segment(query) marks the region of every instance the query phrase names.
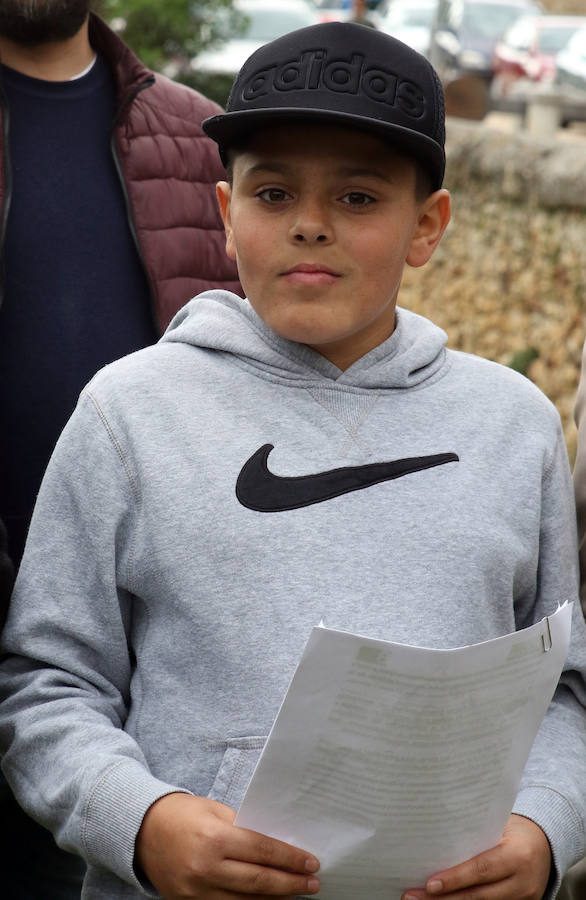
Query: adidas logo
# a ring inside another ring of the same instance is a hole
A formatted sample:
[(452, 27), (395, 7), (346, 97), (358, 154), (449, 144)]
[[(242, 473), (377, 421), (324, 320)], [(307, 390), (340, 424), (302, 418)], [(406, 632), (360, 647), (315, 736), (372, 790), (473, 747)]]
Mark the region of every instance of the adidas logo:
[(372, 100), (397, 108), (410, 117), (419, 118), (425, 113), (425, 98), (423, 90), (413, 81), (402, 79), (391, 71), (378, 66), (372, 67), (365, 66), (365, 57), (360, 53), (352, 54), (351, 59), (328, 59), (326, 50), (317, 49), (302, 53), (298, 59), (290, 60), (279, 66), (273, 66), (256, 71), (247, 78), (242, 87), (240, 96), (243, 103), (250, 102), (274, 91), (281, 92), (305, 90), (324, 90), (367, 97)]

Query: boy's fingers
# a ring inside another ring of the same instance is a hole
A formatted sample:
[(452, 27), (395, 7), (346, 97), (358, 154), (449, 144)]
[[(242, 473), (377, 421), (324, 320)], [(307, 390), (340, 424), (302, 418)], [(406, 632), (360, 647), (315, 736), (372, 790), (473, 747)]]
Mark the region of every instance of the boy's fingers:
[(403, 893), (403, 900), (426, 900), (436, 897), (446, 900), (517, 900), (521, 897), (538, 899), (543, 896), (550, 873), (551, 855), (548, 839), (540, 827), (525, 817), (511, 814), (500, 842), (497, 846), (459, 865), (433, 875), (427, 881), (424, 889), (408, 890)]
[(502, 853), (500, 847), (496, 847), (468, 860), (457, 866), (434, 875), (426, 882), (426, 893), (433, 895), (444, 895), (476, 885), (486, 884), (501, 881), (515, 874), (515, 868), (508, 856)]
[(222, 868), (221, 881), (217, 886), (229, 891), (256, 896), (266, 896), (293, 897), (300, 894), (315, 894), (319, 889), (319, 880), (314, 876), (291, 873), (275, 868), (232, 860), (226, 860)]
[(295, 873), (314, 874), (319, 870), (319, 861), (310, 853), (279, 840), (245, 829), (235, 829), (231, 836), (231, 843), (230, 852), (225, 854), (229, 858), (290, 871)]
[(435, 896), (440, 897), (444, 900), (517, 900), (521, 895), (515, 887), (514, 879), (506, 879), (496, 882), (477, 885), (454, 892), (446, 892), (439, 894), (431, 894), (422, 889), (410, 889), (402, 895), (402, 900), (431, 900)]

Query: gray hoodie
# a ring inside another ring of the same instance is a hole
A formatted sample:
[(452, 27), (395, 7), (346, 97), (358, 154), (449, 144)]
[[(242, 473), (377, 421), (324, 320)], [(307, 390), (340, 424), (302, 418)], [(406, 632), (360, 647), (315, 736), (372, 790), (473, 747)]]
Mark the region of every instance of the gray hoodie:
[[(24, 808), (54, 831), (60, 845), (81, 853), (90, 864), (83, 897), (111, 899), (151, 894), (132, 870), (135, 838), (146, 809), (159, 797), (177, 788), (208, 796), (237, 807), (312, 626), (323, 618), (330, 627), (427, 647), (450, 647), (487, 640), (538, 620), (578, 596), (573, 494), (559, 419), (553, 406), (527, 379), (495, 363), (445, 349), (445, 333), (418, 315), (399, 309), (395, 334), (344, 372), (310, 349), (275, 336), (245, 301), (226, 292), (208, 292), (180, 311), (159, 343), (102, 369), (86, 389), (54, 452), (39, 497), (4, 637), (1, 678), (0, 737), (5, 772)], [(564, 870), (585, 852), (586, 758), (585, 632), (577, 603), (567, 670), (533, 748), (514, 810), (538, 822), (551, 842), (556, 864), (551, 896)]]

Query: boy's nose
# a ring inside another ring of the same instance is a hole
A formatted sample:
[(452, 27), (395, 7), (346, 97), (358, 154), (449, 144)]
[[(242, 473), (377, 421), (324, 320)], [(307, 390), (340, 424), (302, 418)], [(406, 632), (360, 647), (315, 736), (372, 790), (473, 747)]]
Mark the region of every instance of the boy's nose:
[(314, 234), (310, 232), (309, 234), (307, 228), (302, 231), (297, 232), (294, 236), (295, 241), (299, 242), (318, 243), (322, 243), (327, 241), (328, 239), (326, 235), (322, 233)]
[(290, 234), (292, 238), (295, 242), (312, 244), (321, 243), (328, 243), (332, 238), (332, 229), (321, 209), (316, 205), (312, 205), (311, 208), (307, 206), (299, 209), (297, 215), (291, 225)]

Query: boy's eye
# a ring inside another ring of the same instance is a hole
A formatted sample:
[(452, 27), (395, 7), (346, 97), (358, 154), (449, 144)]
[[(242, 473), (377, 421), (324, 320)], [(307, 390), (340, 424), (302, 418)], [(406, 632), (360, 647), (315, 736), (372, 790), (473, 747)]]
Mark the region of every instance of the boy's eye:
[(373, 197), (363, 192), (354, 191), (346, 194), (341, 198), (341, 202), (354, 206), (367, 206), (374, 202), (375, 202)]
[(268, 203), (278, 203), (288, 199), (289, 195), (283, 189), (275, 188), (269, 188), (259, 192), (256, 196)]

